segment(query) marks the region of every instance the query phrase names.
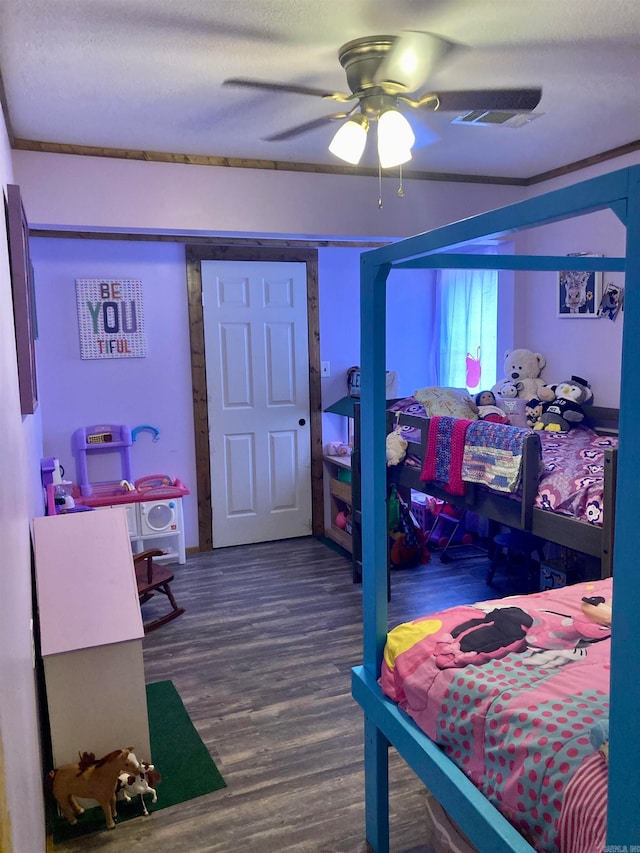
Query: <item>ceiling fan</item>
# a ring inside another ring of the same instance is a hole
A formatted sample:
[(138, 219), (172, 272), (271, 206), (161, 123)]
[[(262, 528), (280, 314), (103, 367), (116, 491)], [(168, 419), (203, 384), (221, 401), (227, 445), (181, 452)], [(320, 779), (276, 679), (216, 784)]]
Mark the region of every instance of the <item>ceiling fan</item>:
[(411, 148), (415, 140), (412, 129), (403, 112), (407, 107), (432, 111), (481, 112), (497, 111), (513, 113), (533, 111), (539, 102), (542, 94), (541, 88), (496, 89), (419, 92), (443, 58), (455, 46), (450, 42), (429, 32), (407, 31), (396, 36), (386, 35), (368, 36), (349, 41), (339, 49), (338, 58), (346, 73), (349, 92), (333, 92), (317, 88), (242, 78), (224, 79), (223, 85), (314, 96), (346, 104), (356, 101), (349, 109), (326, 115), (266, 137), (266, 141), (279, 141), (292, 138), (337, 120), (346, 119), (332, 140), (329, 150), (342, 159), (355, 165), (360, 161), (371, 122), (378, 122), (378, 153), (380, 167), (385, 168), (400, 165), (411, 159)]

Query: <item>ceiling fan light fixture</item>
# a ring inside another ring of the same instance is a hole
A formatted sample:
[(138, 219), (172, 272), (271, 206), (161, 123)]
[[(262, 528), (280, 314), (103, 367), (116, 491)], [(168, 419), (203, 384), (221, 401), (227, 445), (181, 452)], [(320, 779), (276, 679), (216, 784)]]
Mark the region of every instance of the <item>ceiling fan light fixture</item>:
[(415, 137), (407, 118), (395, 109), (390, 109), (383, 112), (378, 119), (378, 155), (381, 168), (391, 168), (407, 162), (411, 159), (411, 148), (415, 142)]
[(385, 87), (389, 92), (402, 93), (415, 92), (430, 77), (452, 44), (431, 33), (418, 31), (405, 31), (397, 36), (380, 65), (375, 75), (374, 82)]
[(400, 148), (396, 147), (392, 149), (386, 150), (382, 149), (378, 145), (378, 155), (381, 168), (386, 169), (393, 168), (404, 164), (410, 161), (412, 158), (411, 150), (407, 148)]
[(338, 129), (329, 146), (329, 151), (342, 160), (353, 165), (358, 165), (365, 148), (369, 123), (368, 118), (359, 112), (350, 118)]

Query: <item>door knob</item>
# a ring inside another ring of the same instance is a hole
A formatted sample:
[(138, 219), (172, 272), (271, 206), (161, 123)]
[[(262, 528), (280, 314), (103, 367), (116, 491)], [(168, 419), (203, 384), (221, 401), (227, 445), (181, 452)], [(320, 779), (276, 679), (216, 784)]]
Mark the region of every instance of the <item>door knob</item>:
[(298, 422), (300, 426), (304, 426), (306, 425), (306, 421), (304, 418), (300, 418)]

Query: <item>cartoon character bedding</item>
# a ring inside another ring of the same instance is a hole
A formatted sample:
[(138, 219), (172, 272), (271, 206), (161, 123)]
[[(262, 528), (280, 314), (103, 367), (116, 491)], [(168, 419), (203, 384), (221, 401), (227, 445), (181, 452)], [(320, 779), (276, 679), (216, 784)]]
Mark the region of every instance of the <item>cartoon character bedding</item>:
[(610, 578), (532, 594), (455, 607), (398, 626), (388, 634), (380, 681), (384, 694), (406, 711), (537, 850), (547, 853), (602, 853), (606, 836), (607, 765), (610, 635), (612, 582)]
[[(598, 526), (602, 525), (604, 482), (604, 454), (606, 449), (617, 446), (617, 437), (602, 436), (586, 426), (579, 426), (566, 433), (537, 431), (541, 442), (542, 462), (538, 494), (533, 506), (561, 514)], [(405, 464), (424, 469), (424, 461), (415, 454), (420, 441), (420, 430), (410, 427), (402, 427), (402, 435), (409, 443)], [(476, 462), (483, 456), (481, 444), (477, 449), (476, 459), (472, 458), (475, 449), (468, 447), (467, 469), (472, 472), (470, 481), (490, 485), (494, 469), (481, 470)], [(395, 403), (388, 409), (419, 417), (428, 417), (425, 407), (411, 396)], [(510, 427), (480, 422), (473, 426), (476, 431), (486, 433), (488, 442), (494, 440), (491, 436), (492, 431), (516, 435), (526, 431)], [(501, 457), (502, 473), (507, 473), (506, 481), (510, 486), (502, 491), (513, 491), (512, 485), (517, 484), (517, 477), (505, 466), (510, 461), (505, 459), (505, 453), (508, 449), (517, 462), (516, 450), (505, 446)]]

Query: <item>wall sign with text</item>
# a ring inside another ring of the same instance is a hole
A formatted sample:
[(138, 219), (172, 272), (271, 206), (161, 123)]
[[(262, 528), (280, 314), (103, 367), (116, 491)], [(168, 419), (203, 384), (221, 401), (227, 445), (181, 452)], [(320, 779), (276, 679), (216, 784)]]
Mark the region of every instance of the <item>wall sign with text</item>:
[(142, 281), (132, 279), (121, 279), (76, 279), (76, 293), (81, 355), (82, 359), (146, 357), (146, 351), (142, 289)]

